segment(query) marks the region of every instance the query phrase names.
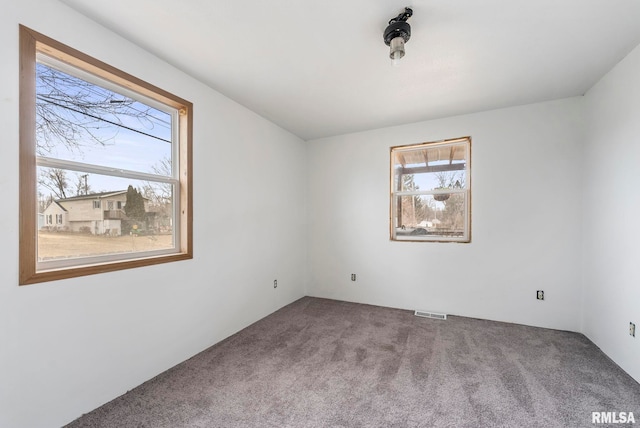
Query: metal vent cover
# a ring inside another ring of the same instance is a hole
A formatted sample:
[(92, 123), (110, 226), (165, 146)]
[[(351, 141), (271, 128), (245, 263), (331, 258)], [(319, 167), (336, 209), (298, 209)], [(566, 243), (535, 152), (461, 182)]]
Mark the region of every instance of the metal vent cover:
[(415, 310), (415, 316), (423, 317), (428, 318), (442, 320), (446, 320), (448, 315), (444, 314), (438, 313), (420, 310)]

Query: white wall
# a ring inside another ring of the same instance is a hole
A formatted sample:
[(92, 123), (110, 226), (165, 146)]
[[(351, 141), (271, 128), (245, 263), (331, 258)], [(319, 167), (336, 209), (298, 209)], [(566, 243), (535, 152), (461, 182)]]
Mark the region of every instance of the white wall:
[[(585, 98), (586, 148), (584, 175), (585, 187), (583, 210), (585, 217), (583, 231), (585, 243), (583, 332), (611, 358), (640, 382), (640, 272), (638, 268), (640, 249), (640, 199), (639, 195), (640, 173), (640, 46), (633, 51), (588, 92)], [(635, 322), (637, 329), (635, 340), (629, 334), (629, 322)]]
[[(511, 108), (329, 138), (309, 142), (309, 214), (309, 295), (401, 308), (440, 311), (452, 314), (576, 331), (580, 329), (581, 191), (581, 97)], [(389, 151), (391, 146), (420, 143), (464, 136), (472, 136), (472, 242), (468, 244), (391, 242), (389, 238)], [(546, 301), (536, 301), (537, 289), (545, 290)], [(350, 282), (350, 273), (357, 273), (357, 282)]]
[[(640, 339), (631, 339), (626, 331), (630, 320), (640, 326), (638, 272), (634, 267), (638, 232), (636, 188), (640, 147), (636, 140), (640, 126), (634, 115), (640, 110), (640, 50), (636, 50), (600, 82), (586, 97), (586, 132), (582, 119), (583, 98), (574, 98), (328, 138), (303, 145), (302, 141), (53, 0), (24, 0), (3, 6), (0, 29), (2, 64), (0, 68), (0, 190), (4, 204), (0, 219), (5, 228), (0, 247), (3, 276), (0, 285), (0, 427), (46, 427), (63, 425), (305, 294), (303, 283), (308, 280), (306, 294), (403, 308), (436, 310), (454, 314), (584, 332), (636, 379), (640, 379)], [(18, 22), (30, 27), (194, 102), (194, 260), (23, 287), (18, 287)], [(473, 224), (471, 244), (389, 242), (389, 146), (466, 136), (472, 136)], [(536, 289), (545, 289), (546, 301), (535, 301)], [(350, 273), (358, 273), (358, 282), (350, 282)], [(584, 281), (584, 308), (579, 306)], [(271, 281), (277, 278), (280, 286), (274, 291)]]
[[(54, 0), (25, 0), (18, 2), (4, 2), (0, 16), (0, 128), (3, 132), (0, 147), (0, 189), (3, 203), (0, 222), (4, 226), (0, 247), (2, 278), (0, 285), (0, 427), (58, 427), (110, 400), (255, 321), (304, 295), (306, 256), (304, 182), (306, 148), (302, 141), (87, 19)], [(185, 261), (62, 281), (18, 287), (18, 27), (19, 22), (194, 102), (194, 260)], [(272, 284), (277, 277), (279, 286), (275, 291)]]

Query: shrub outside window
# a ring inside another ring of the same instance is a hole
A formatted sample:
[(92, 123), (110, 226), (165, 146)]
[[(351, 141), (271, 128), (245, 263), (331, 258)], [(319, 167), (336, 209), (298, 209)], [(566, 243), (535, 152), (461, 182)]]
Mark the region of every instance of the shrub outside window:
[(465, 242), (470, 242), (471, 191), (470, 170), (471, 137), (465, 137), (451, 140), (391, 148), (391, 239), (398, 241)]
[(191, 150), (192, 104), (167, 92), (21, 25), (20, 39), (20, 285), (192, 258), (192, 231)]

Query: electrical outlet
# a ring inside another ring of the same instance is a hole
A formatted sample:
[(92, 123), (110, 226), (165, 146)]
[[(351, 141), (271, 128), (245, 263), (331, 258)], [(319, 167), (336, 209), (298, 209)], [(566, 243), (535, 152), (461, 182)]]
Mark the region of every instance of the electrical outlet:
[(278, 284), (277, 283), (277, 278), (275, 281), (274, 279), (273, 286), (274, 289), (277, 288)]
[(635, 324), (632, 322), (630, 322), (629, 329), (629, 334), (633, 337), (635, 337)]
[(351, 281), (356, 281), (356, 274), (351, 274)]
[(544, 291), (542, 290), (537, 290), (537, 295), (536, 293), (537, 300), (544, 300)]

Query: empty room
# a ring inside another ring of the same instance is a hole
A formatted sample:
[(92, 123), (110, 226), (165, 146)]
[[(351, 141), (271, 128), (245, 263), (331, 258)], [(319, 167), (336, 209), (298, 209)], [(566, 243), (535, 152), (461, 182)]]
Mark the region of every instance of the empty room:
[(3, 0), (0, 17), (2, 145), (0, 163), (3, 279), (0, 283), (0, 427), (570, 427), (640, 425), (640, 276), (638, 265), (640, 222), (640, 3), (634, 0), (499, 1), (325, 1)]

